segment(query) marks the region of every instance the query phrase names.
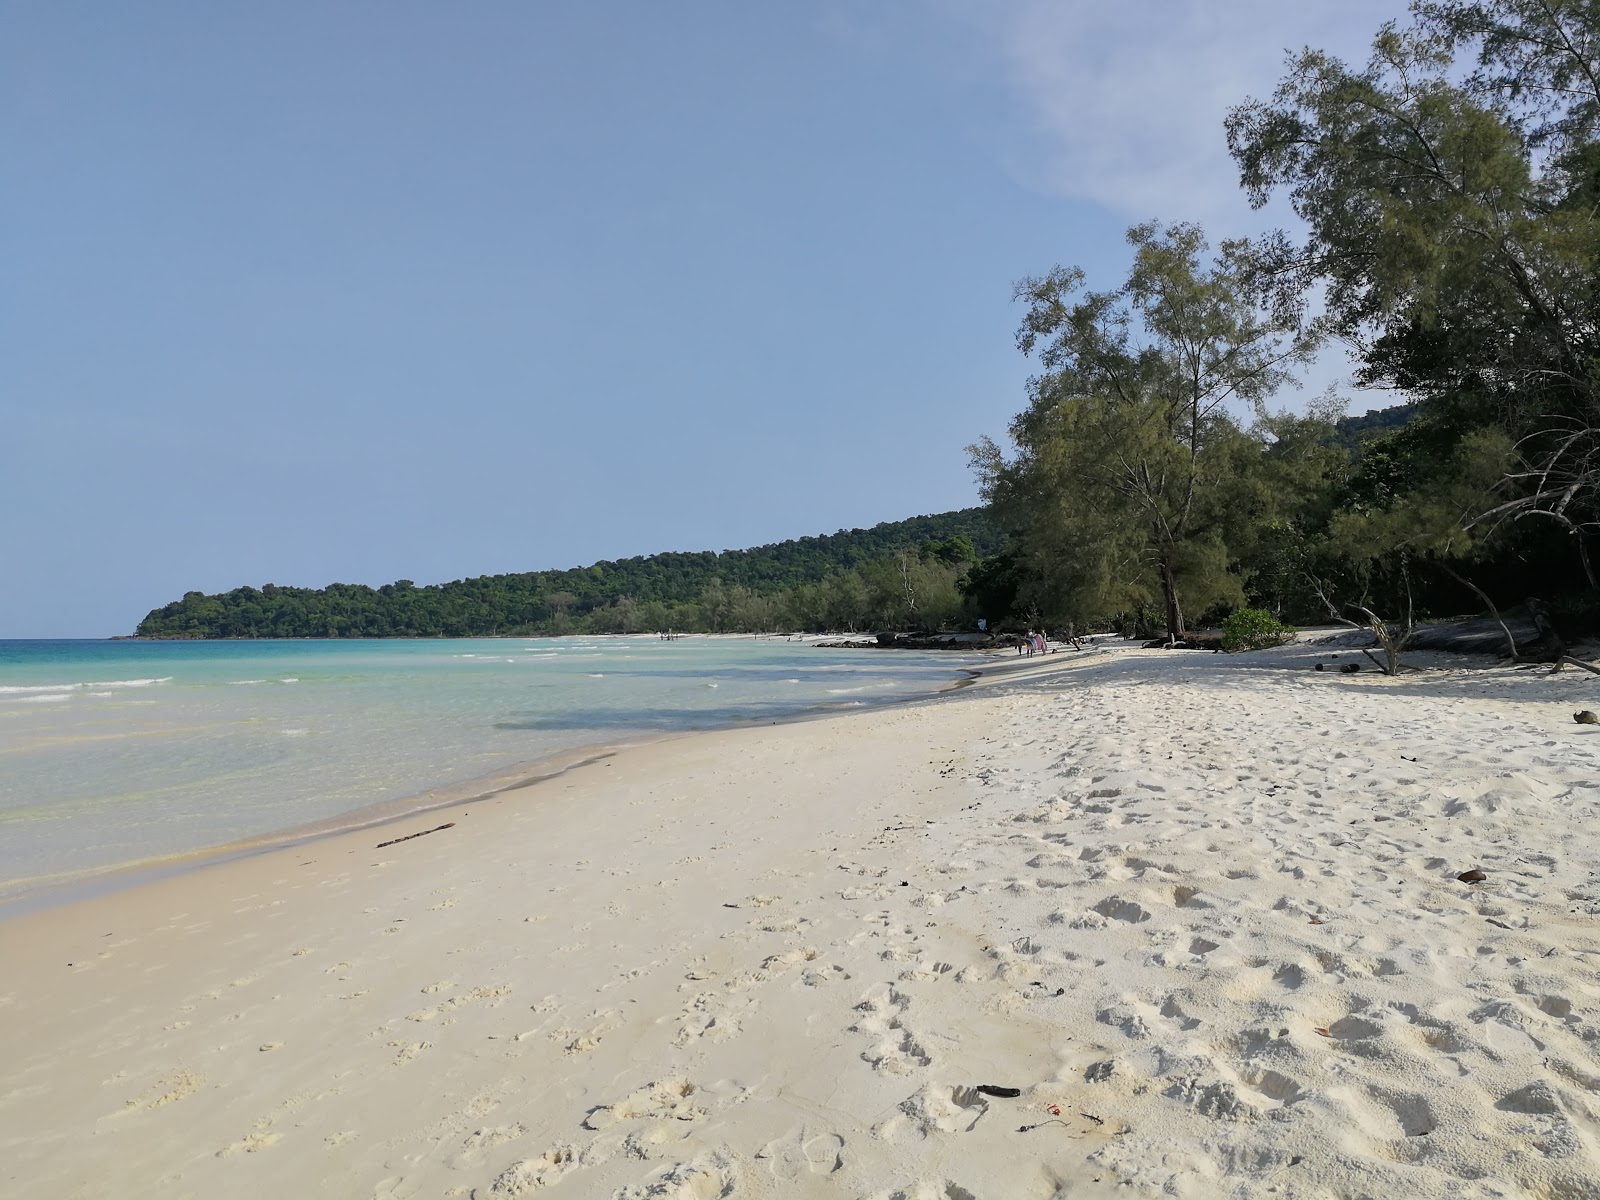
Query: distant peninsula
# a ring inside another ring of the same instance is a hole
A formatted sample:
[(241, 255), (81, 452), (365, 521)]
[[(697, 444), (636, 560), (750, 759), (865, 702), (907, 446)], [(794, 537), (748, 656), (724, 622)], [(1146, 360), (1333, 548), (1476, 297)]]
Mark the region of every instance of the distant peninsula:
[(984, 509), (972, 508), (740, 550), (662, 553), (568, 569), (477, 577), (421, 587), (406, 579), (383, 585), (335, 584), (316, 589), (264, 584), (211, 595), (193, 591), (145, 616), (135, 631), (139, 638), (177, 639), (451, 637), (651, 632), (758, 632), (770, 630), (852, 630), (882, 625), (935, 627), (962, 615), (977, 560), (997, 554), (1002, 540)]

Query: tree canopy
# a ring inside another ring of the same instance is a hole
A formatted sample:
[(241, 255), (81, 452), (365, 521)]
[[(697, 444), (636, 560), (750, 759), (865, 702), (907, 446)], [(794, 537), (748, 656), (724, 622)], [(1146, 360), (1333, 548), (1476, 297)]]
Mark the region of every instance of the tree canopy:
[[(1591, 0), (1415, 0), (1409, 24), (1378, 28), (1366, 63), (1354, 66), (1315, 48), (1294, 56), (1270, 98), (1242, 101), (1226, 119), (1227, 139), (1251, 203), (1284, 197), (1304, 227), (1210, 250), (1196, 226), (1143, 224), (1129, 232), (1134, 264), (1120, 288), (1093, 292), (1079, 269), (1059, 268), (1016, 285), (1026, 309), (1017, 344), (1043, 367), (1011, 429), (1012, 453), (980, 441), (973, 461), (997, 522), (1009, 535), (1006, 582), (1020, 606), (1066, 621), (1116, 623), (1181, 638), (1192, 615), (1214, 620), (1245, 603), (1298, 620), (1405, 611), (1446, 612), (1544, 593), (1591, 626), (1600, 620), (1600, 580), (1592, 547), (1600, 525), (1600, 8)], [(1358, 384), (1400, 401), (1361, 417), (1339, 418), (1342, 403), (1327, 397), (1297, 415), (1273, 410), (1298, 366), (1330, 338), (1355, 351)]]
[(1302, 239), (1279, 233), (1253, 247), (1256, 271), (1281, 311), (1303, 311), (1310, 297), (1325, 296), (1328, 323), (1361, 354), (1361, 384), (1401, 391), (1459, 438), (1481, 429), (1496, 429), (1504, 440), (1500, 479), (1459, 523), (1484, 535), (1509, 522), (1550, 523), (1565, 533), (1593, 588), (1600, 586), (1589, 545), (1600, 528), (1596, 486), (1600, 481), (1600, 288), (1600, 230), (1595, 207), (1600, 198), (1600, 12), (1587, 0), (1430, 0), (1414, 4), (1411, 27), (1383, 26), (1366, 65), (1355, 68), (1314, 49), (1297, 57), (1271, 99), (1241, 104), (1228, 119), (1228, 139), (1252, 203), (1282, 193), (1308, 227)]
[(336, 637), (437, 637), (584, 632), (830, 630), (936, 627), (965, 618), (965, 604), (955, 582), (980, 553), (998, 550), (999, 540), (983, 510), (969, 509), (736, 551), (658, 554), (563, 570), (479, 577), (426, 587), (403, 580), (377, 587), (340, 583), (317, 589), (265, 585), (209, 595), (196, 591), (149, 613), (138, 626), (138, 636), (173, 638)]
[(1020, 556), (1031, 568), (1032, 583), (1023, 593), (1049, 615), (1075, 623), (1101, 621), (1115, 613), (1160, 606), (1169, 637), (1184, 638), (1187, 615), (1244, 599), (1240, 578), (1229, 569), (1243, 514), (1264, 497), (1249, 479), (1262, 451), (1245, 424), (1266, 415), (1266, 403), (1290, 378), (1288, 368), (1311, 354), (1316, 334), (1255, 305), (1238, 261), (1239, 245), (1226, 246), (1213, 258), (1197, 225), (1136, 226), (1127, 234), (1135, 256), (1126, 282), (1116, 291), (1083, 291), (1084, 272), (1061, 267), (1017, 284), (1016, 295), (1029, 305), (1016, 340), (1047, 369), (1030, 384), (1030, 404), (1014, 421), (1010, 432), (1018, 453), (1010, 460), (989, 440), (974, 446), (974, 461), (985, 494), (1004, 525), (1017, 533)]

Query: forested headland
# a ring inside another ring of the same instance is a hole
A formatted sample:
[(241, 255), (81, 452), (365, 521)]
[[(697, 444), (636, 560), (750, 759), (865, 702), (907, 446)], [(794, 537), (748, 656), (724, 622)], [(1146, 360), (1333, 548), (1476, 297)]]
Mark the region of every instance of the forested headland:
[[(1080, 268), (1058, 266), (1015, 286), (1023, 312), (1016, 345), (1039, 366), (1005, 446), (984, 438), (970, 449), (986, 507), (738, 552), (657, 555), (581, 568), (416, 585), (242, 588), (217, 596), (192, 593), (144, 618), (138, 633), (149, 637), (414, 636), (573, 632), (936, 629), (987, 619), (994, 626), (1164, 634), (1171, 642), (1246, 607), (1289, 623), (1342, 622), (1368, 628), (1393, 651), (1419, 618), (1527, 607), (1544, 627), (1581, 635), (1600, 626), (1600, 59), (1600, 9), (1590, 0), (1414, 0), (1408, 24), (1377, 29), (1367, 63), (1353, 65), (1311, 48), (1293, 56), (1271, 97), (1241, 100), (1226, 119), (1226, 139), (1250, 203), (1287, 202), (1295, 229), (1215, 242), (1180, 214), (1129, 229), (1131, 264), (1125, 279), (1092, 282)], [(1308, 367), (1335, 346), (1352, 355), (1355, 394), (1387, 404), (1347, 418), (1350, 395), (1287, 401)]]
[(151, 638), (412, 637), (656, 632), (761, 632), (775, 630), (858, 630), (872, 628), (939, 628), (962, 620), (969, 603), (958, 587), (975, 561), (998, 550), (1001, 542), (983, 509), (968, 509), (742, 550), (655, 554), (564, 570), (486, 576), (424, 587), (403, 579), (380, 587), (342, 583), (314, 590), (269, 584), (210, 595), (194, 592), (146, 615), (136, 634)]

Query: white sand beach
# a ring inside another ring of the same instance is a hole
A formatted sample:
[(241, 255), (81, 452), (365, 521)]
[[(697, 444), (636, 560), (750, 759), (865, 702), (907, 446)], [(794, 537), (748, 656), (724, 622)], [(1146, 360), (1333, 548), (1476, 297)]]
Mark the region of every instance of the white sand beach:
[[(623, 753), (489, 801), (228, 862), (0, 924), (0, 1193), (20, 1197), (596, 1197), (1018, 1200), (1094, 1196), (1600, 1197), (1600, 727), (1574, 725), (1573, 709), (1600, 708), (1600, 681), (1589, 675), (1415, 655), (1428, 670), (1394, 679), (1310, 669), (1330, 648), (1303, 645), (1241, 656), (1114, 649), (994, 663), (977, 686), (930, 700), (816, 721), (681, 737)], [(377, 844), (447, 822), (453, 827), (379, 849)]]

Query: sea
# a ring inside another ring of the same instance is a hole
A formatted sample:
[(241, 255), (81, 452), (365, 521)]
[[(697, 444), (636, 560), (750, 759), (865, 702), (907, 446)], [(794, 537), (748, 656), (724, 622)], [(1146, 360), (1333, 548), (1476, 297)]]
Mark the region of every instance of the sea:
[(687, 731), (781, 721), (930, 694), (965, 678), (961, 655), (817, 648), (812, 642), (771, 638), (641, 636), (520, 639), (321, 641), (0, 641), (0, 914), (195, 861), (225, 848), (233, 852), (482, 796), (616, 746)]

